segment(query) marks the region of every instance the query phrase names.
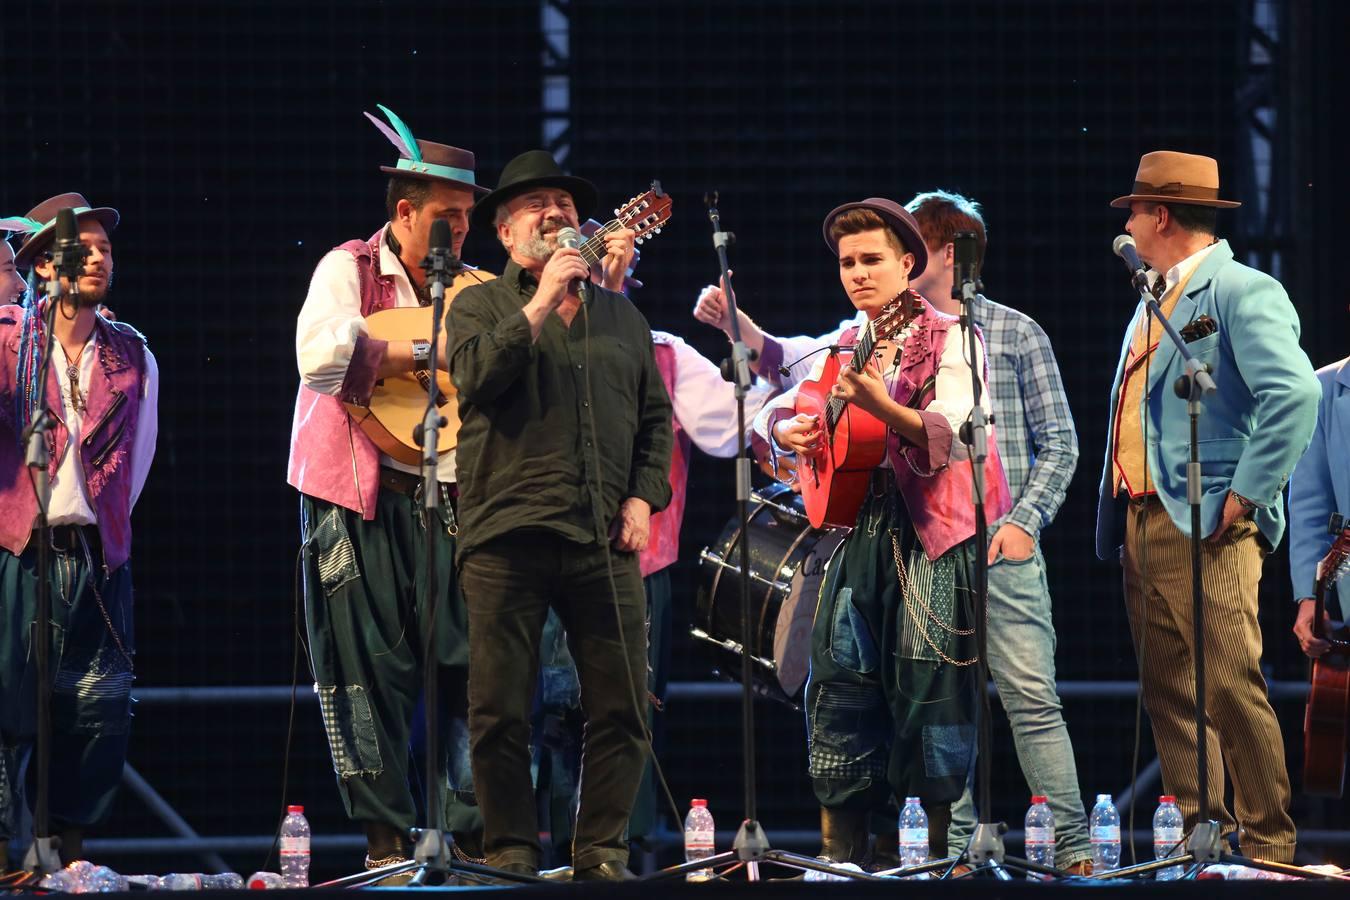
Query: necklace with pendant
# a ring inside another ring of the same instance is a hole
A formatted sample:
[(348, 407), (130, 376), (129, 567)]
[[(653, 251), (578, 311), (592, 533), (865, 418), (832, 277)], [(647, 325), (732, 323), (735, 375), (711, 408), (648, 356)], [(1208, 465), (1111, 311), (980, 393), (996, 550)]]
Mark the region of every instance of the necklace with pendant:
[(82, 414), (85, 410), (85, 400), (79, 382), (80, 366), (84, 347), (83, 344), (73, 360), (68, 360), (66, 372), (70, 388), (70, 403), (75, 412)]

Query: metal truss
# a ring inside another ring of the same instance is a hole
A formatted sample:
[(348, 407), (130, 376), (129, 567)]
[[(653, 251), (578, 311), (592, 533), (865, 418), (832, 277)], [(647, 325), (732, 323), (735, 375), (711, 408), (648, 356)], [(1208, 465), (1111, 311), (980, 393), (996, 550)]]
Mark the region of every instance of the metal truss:
[(540, 0), (540, 30), (542, 41), (541, 80), (541, 112), (542, 146), (551, 153), (562, 168), (567, 169), (572, 140), (571, 63), (570, 41), (572, 0)]
[(1235, 93), (1235, 112), (1237, 116), (1237, 196), (1244, 204), (1235, 211), (1235, 234), (1245, 252), (1245, 262), (1283, 281), (1289, 281), (1293, 252), (1293, 209), (1295, 166), (1289, 44), (1291, 5), (1283, 0), (1239, 0), (1241, 20), (1238, 27), (1239, 49), (1239, 75)]

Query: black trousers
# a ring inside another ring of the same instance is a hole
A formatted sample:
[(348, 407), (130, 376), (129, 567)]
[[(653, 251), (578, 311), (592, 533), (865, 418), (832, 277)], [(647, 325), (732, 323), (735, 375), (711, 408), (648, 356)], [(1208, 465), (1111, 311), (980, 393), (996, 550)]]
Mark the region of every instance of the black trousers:
[[(596, 544), (582, 545), (546, 531), (518, 531), (488, 542), (463, 560), (460, 583), (469, 612), (469, 725), (475, 790), (484, 821), (485, 850), (489, 864), (521, 863), (538, 866), (540, 848), (531, 776), (530, 717), (538, 676), (541, 635), (549, 607), (561, 618), (578, 671), (585, 724), (579, 813), (573, 847), (573, 865), (581, 869), (609, 861), (627, 862), (628, 854), (624, 833), (645, 764), (646, 657), (645, 600), (636, 554), (611, 552)], [(612, 563), (614, 592), (608, 574)]]

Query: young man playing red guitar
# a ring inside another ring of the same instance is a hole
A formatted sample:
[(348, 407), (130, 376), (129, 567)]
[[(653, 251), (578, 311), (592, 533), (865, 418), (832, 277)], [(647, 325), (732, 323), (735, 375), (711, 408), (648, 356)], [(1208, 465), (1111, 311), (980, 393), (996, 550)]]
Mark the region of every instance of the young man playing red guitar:
[[(884, 810), (891, 798), (919, 797), (928, 813), (933, 855), (944, 856), (952, 803), (961, 795), (975, 755), (974, 611), (970, 591), (976, 554), (970, 470), (966, 449), (954, 436), (973, 408), (971, 371), (956, 318), (935, 311), (908, 284), (927, 264), (927, 251), (914, 217), (893, 200), (874, 198), (838, 207), (825, 218), (824, 237), (837, 258), (843, 291), (865, 321), (840, 339), (845, 348), (880, 338), (867, 365), (839, 367), (833, 354), (819, 359), (808, 381), (770, 402), (756, 420), (756, 429), (776, 453), (796, 453), (799, 479), (829, 463), (839, 446), (816, 416), (793, 411), (811, 406), (797, 397), (828, 370), (841, 369), (827, 396), (843, 403), (852, 433), (863, 432), (861, 417), (872, 417), (885, 426), (885, 443), (851, 532), (829, 563), (816, 614), (811, 647), (811, 679), (806, 694), (812, 783), (822, 807), (822, 856), (836, 862), (861, 861), (866, 850), (868, 813)], [(985, 503), (990, 522), (1007, 512), (1011, 502), (996, 448), (991, 440)], [(974, 363), (983, 376), (983, 349)]]

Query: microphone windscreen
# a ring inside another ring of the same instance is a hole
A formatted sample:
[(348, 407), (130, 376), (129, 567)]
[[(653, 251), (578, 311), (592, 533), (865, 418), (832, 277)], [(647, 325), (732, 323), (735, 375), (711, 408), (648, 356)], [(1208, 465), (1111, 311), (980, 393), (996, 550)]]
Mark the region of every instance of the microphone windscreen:
[(448, 222), (443, 219), (435, 219), (432, 224), (430, 233), (429, 244), (430, 249), (448, 249), (451, 244), (451, 230)]
[(59, 244), (78, 241), (78, 231), (75, 213), (73, 208), (66, 208), (58, 211), (56, 218), (54, 241)]
[(572, 248), (577, 248), (580, 244), (580, 234), (577, 229), (568, 226), (559, 230), (557, 234), (557, 239), (559, 247)]

